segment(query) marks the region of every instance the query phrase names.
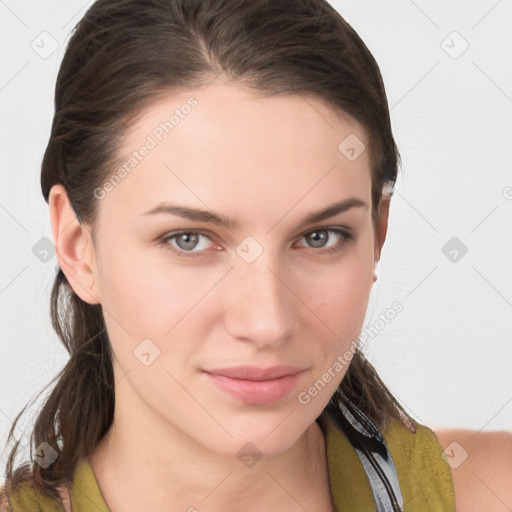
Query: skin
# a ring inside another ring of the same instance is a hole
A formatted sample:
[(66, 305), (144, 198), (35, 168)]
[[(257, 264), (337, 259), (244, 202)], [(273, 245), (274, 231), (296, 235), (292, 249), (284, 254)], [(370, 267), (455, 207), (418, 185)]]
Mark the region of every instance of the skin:
[[(507, 512), (512, 510), (512, 432), (504, 431), (480, 431), (464, 429), (445, 428), (437, 431), (436, 435), (443, 448), (454, 462), (451, 466), (451, 470), (454, 483), (457, 512), (479, 512), (483, 510), (490, 512)], [(468, 456), (459, 464), (462, 458), (460, 454), (465, 452)]]
[[(50, 192), (50, 215), (59, 263), (75, 292), (88, 304), (101, 304), (114, 353), (116, 407), (113, 427), (89, 460), (108, 506), (113, 512), (148, 510), (252, 511), (271, 510), (331, 510), (325, 441), (316, 420), (346, 372), (346, 364), (308, 404), (298, 403), (297, 394), (308, 389), (347, 350), (353, 351), (364, 320), (376, 264), (386, 235), (390, 201), (384, 200), (377, 231), (371, 221), (371, 177), (368, 151), (350, 162), (337, 147), (351, 133), (368, 145), (366, 134), (357, 122), (333, 113), (318, 100), (297, 96), (260, 97), (241, 87), (218, 82), (202, 90), (175, 92), (149, 108), (125, 137), (121, 153), (128, 155), (142, 145), (154, 128), (193, 94), (199, 104), (116, 186), (99, 201), (95, 245), (88, 225), (78, 223), (62, 186), (56, 184)], [(271, 405), (246, 405), (221, 392), (209, 381), (201, 370), (241, 365), (268, 367), (282, 362), (303, 368), (295, 390)], [(164, 201), (213, 211), (237, 220), (240, 225), (234, 229), (168, 215), (141, 216)], [(199, 258), (177, 255), (177, 240), (160, 243), (161, 237), (180, 230), (203, 230), (210, 238), (199, 238)], [(302, 224), (304, 216), (349, 197), (359, 197), (368, 206), (355, 207), (321, 222)], [(147, 367), (133, 353), (144, 339), (151, 339), (161, 354)], [(253, 237), (264, 252), (250, 264), (235, 251), (248, 236)], [(256, 446), (262, 458), (250, 468), (242, 464), (236, 453), (249, 442)], [(328, 236), (324, 248), (316, 246), (309, 235), (316, 230)], [(328, 227), (352, 229), (354, 240), (324, 230)], [(329, 253), (325, 250), (337, 245), (340, 250)]]

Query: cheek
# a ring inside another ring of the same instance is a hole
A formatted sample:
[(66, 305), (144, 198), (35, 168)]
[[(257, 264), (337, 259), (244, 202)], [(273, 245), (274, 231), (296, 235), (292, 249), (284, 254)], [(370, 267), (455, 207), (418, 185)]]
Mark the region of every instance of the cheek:
[(341, 355), (355, 350), (358, 337), (361, 332), (366, 314), (369, 297), (373, 283), (373, 260), (368, 242), (361, 244), (360, 250), (355, 251), (329, 270), (325, 269), (312, 280), (308, 275), (308, 281), (303, 286), (303, 296), (308, 297), (307, 305), (314, 315), (309, 314), (309, 324), (314, 329), (325, 334), (315, 338), (322, 340), (322, 367), (329, 367)]
[(128, 332), (161, 337), (200, 300), (207, 290), (207, 282), (200, 280), (191, 267), (165, 264), (164, 249), (156, 247), (138, 248), (132, 245), (125, 244), (126, 250), (122, 250), (123, 244), (119, 241), (113, 244), (106, 240), (102, 244), (103, 249), (98, 260), (98, 269), (102, 303), (105, 308)]
[(325, 318), (327, 323), (336, 332), (344, 326), (363, 324), (370, 292), (373, 284), (373, 260), (369, 254), (368, 243), (363, 243), (359, 251), (354, 251), (341, 259), (338, 264), (328, 267), (322, 268), (314, 275), (309, 274), (302, 284), (303, 296), (308, 298), (308, 303), (321, 318)]
[[(367, 258), (355, 256), (344, 263), (331, 272), (330, 279), (325, 278), (317, 281), (317, 286), (309, 288), (311, 310), (322, 323), (310, 319), (310, 339), (315, 339), (315, 346), (307, 347), (308, 352), (314, 355), (314, 372), (297, 394), (297, 401), (301, 405), (315, 410), (316, 415), (320, 414), (344, 377), (352, 360), (364, 322), (370, 292), (373, 281), (373, 261)], [(309, 318), (315, 318), (310, 314)]]
[(129, 380), (132, 386), (149, 403), (153, 400), (152, 393), (158, 393), (162, 386), (170, 392), (179, 393), (180, 389), (165, 370), (175, 374), (177, 368), (184, 366), (192, 349), (184, 330), (187, 324), (187, 312), (199, 300), (202, 286), (198, 284), (191, 286), (190, 279), (177, 269), (166, 265), (156, 265), (151, 259), (151, 252), (159, 250), (155, 248), (140, 250), (133, 249), (116, 253), (106, 242), (102, 255), (99, 276), (102, 292), (102, 303), (107, 330), (120, 370), (119, 378), (129, 373)]

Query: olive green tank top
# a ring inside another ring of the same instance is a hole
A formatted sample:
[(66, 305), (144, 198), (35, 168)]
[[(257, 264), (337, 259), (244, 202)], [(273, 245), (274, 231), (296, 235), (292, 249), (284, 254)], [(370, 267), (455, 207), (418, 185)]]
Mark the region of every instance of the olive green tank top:
[[(455, 512), (455, 501), (453, 483), (450, 467), (442, 457), (443, 450), (433, 431), (426, 427), (415, 422), (416, 432), (412, 432), (398, 420), (392, 420), (390, 428), (381, 432), (394, 463), (403, 501), (403, 512)], [(341, 430), (328, 420), (326, 426), (326, 448), (331, 492), (337, 512), (373, 512), (377, 510), (372, 488), (364, 468), (353, 447)], [(76, 468), (70, 493), (73, 512), (110, 512), (102, 494), (90, 464), (85, 459)], [(28, 484), (24, 484), (11, 498), (12, 512), (64, 512), (63, 504), (37, 494)]]

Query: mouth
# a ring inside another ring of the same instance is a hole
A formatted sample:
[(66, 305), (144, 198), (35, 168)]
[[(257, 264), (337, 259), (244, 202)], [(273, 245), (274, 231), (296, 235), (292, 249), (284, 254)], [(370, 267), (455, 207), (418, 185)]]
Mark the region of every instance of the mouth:
[(218, 389), (238, 401), (247, 405), (266, 405), (274, 403), (288, 395), (296, 388), (304, 370), (299, 368), (287, 365), (279, 365), (265, 369), (253, 367), (236, 367), (204, 371), (206, 376)]

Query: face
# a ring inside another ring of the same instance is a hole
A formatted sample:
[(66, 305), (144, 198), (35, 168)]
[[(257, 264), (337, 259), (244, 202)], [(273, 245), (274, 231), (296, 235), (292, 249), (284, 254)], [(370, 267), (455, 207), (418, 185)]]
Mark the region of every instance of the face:
[(371, 177), (368, 151), (351, 160), (338, 147), (349, 135), (368, 145), (366, 133), (357, 122), (334, 115), (318, 100), (297, 96), (260, 97), (240, 87), (214, 83), (202, 91), (176, 92), (151, 106), (127, 134), (121, 151), (126, 165), (116, 168), (117, 176), (96, 192), (98, 207), (93, 269), (95, 293), (102, 306), (115, 357), (116, 403), (124, 404), (125, 419), (156, 435), (160, 429), (191, 439), (215, 453), (235, 454), (250, 441), (263, 455), (277, 454), (293, 444), (323, 410), (344, 375), (363, 323), (373, 279), (376, 244), (371, 214)]

